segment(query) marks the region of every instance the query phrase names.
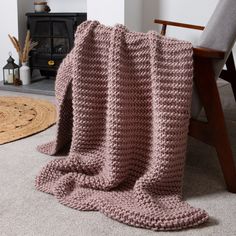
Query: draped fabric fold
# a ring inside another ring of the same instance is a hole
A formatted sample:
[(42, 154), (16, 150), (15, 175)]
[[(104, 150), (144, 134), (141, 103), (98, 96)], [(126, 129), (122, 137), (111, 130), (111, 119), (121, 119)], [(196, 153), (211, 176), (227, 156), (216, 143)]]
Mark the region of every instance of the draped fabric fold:
[(38, 151), (51, 155), (62, 155), (47, 164), (36, 178), (36, 189), (53, 195), (64, 205), (80, 210), (94, 210), (99, 211), (116, 220), (134, 226), (155, 230), (176, 230), (196, 226), (208, 220), (208, 214), (203, 210), (192, 207), (182, 200), (182, 186), (190, 111), (193, 72), (192, 47), (190, 43), (161, 36), (153, 31), (146, 33), (129, 32), (124, 26), (107, 27), (95, 21), (87, 21), (79, 26), (75, 35), (75, 43), (74, 47), (61, 64), (56, 80), (56, 93), (58, 113), (56, 140), (38, 147)]

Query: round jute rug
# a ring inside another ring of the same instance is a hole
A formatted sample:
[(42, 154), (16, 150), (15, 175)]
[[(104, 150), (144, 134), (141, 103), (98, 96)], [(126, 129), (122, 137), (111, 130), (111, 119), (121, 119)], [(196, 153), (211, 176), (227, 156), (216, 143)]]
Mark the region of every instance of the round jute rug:
[(31, 135), (37, 133), (46, 129), (52, 125), (56, 122), (56, 110), (55, 105), (47, 101), (35, 99), (24, 97), (10, 97), (0, 96), (0, 144), (2, 144), (17, 140)]

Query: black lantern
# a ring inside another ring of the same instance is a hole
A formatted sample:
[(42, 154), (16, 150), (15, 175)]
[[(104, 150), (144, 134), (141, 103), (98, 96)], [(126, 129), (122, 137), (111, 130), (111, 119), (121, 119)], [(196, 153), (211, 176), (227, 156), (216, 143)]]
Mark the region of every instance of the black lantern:
[(7, 61), (7, 63), (3, 68), (3, 79), (4, 85), (13, 84), (14, 84), (14, 83), (18, 78), (19, 80), (19, 66), (13, 62), (16, 61), (11, 57), (11, 53), (9, 53), (9, 57)]

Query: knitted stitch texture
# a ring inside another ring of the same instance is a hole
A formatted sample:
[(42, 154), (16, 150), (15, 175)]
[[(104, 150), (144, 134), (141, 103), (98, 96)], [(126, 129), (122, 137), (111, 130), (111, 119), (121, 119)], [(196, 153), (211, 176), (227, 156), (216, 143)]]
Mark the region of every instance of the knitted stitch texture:
[(56, 93), (58, 112), (57, 135), (55, 141), (40, 146), (37, 150), (50, 155), (61, 154), (60, 158), (53, 160), (45, 166), (36, 178), (36, 189), (53, 195), (63, 204), (74, 209), (99, 211), (116, 220), (134, 226), (155, 230), (176, 230), (196, 226), (206, 221), (208, 217), (207, 212), (192, 207), (182, 200), (182, 185), (190, 111), (193, 72), (192, 45), (187, 42), (161, 36), (157, 33), (152, 31), (145, 33), (130, 32), (123, 26), (107, 27), (95, 21), (87, 21), (79, 26), (75, 35), (75, 43), (74, 47), (61, 64), (56, 80)]

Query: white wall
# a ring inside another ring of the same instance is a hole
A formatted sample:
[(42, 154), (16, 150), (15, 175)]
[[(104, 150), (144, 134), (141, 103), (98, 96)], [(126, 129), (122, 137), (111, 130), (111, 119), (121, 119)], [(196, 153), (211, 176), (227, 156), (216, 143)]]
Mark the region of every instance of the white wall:
[(142, 19), (143, 9), (143, 0), (125, 0), (125, 17), (124, 21), (126, 26), (131, 30), (134, 31), (142, 31), (142, 25), (143, 17)]
[[(192, 24), (200, 25), (204, 26), (206, 25), (214, 10), (219, 1), (220, 0), (197, 0), (199, 1), (191, 0), (143, 0), (143, 21), (142, 30), (145, 32), (149, 30), (156, 30), (160, 31), (160, 26), (153, 23), (154, 18), (159, 18), (165, 20), (175, 21)], [(183, 29), (176, 27), (168, 27), (167, 32), (168, 36), (191, 41), (195, 45), (196, 45), (202, 31)], [(236, 44), (233, 49), (236, 56)]]
[[(191, 24), (206, 25), (219, 0), (200, 0), (196, 1), (192, 0), (118, 0), (114, 1), (108, 0), (87, 0), (87, 5), (88, 19), (93, 20), (97, 20), (106, 25), (113, 25), (117, 23), (124, 24), (131, 30), (147, 32), (149, 30), (156, 30), (160, 31), (160, 26), (153, 23), (154, 18), (158, 18), (173, 21), (185, 22)], [(181, 39), (189, 40), (196, 44), (201, 32), (199, 31), (178, 28), (168, 27), (167, 35)]]
[(12, 45), (8, 37), (8, 33), (14, 36), (20, 40), (21, 44), (23, 43), (25, 37), (26, 29), (26, 20), (25, 13), (33, 10), (33, 0), (7, 0), (7, 8), (5, 7), (0, 8), (0, 30), (1, 34), (0, 41), (0, 80), (2, 80), (2, 73), (1, 71), (3, 66), (7, 63), (6, 61), (8, 57), (8, 53), (11, 52), (16, 63), (19, 64), (19, 59), (14, 47)]
[(18, 32), (20, 43), (21, 41), (21, 45), (23, 45), (25, 39), (27, 28), (27, 18), (25, 14), (29, 12), (33, 12), (34, 10), (33, 0), (18, 0), (18, 24), (19, 34)]
[[(48, 0), (47, 2), (51, 9), (51, 12), (86, 12), (87, 8), (87, 1), (85, 0)], [(98, 1), (100, 0), (96, 0)]]
[(87, 7), (88, 19), (91, 20), (97, 20), (101, 23), (103, 24), (112, 26), (118, 23), (126, 25), (130, 30), (137, 31), (142, 31), (142, 8), (143, 6), (142, 1), (144, 0), (118, 0), (114, 1), (108, 0), (87, 0)]
[(8, 7), (6, 8), (4, 3), (0, 9), (0, 33), (1, 31), (0, 42), (0, 80), (2, 80), (2, 70), (3, 66), (8, 62), (5, 61), (9, 58), (8, 54), (10, 50), (11, 51), (13, 55), (14, 58), (17, 59), (17, 55), (14, 48), (11, 43), (8, 37), (8, 33), (17, 37), (18, 35), (18, 21), (17, 4), (17, 0), (7, 0)]
[(117, 23), (124, 24), (125, 6), (125, 0), (118, 0), (114, 1), (110, 0), (87, 0), (87, 9), (88, 19), (91, 20), (97, 20), (101, 23), (103, 24), (112, 26)]
[[(143, 24), (142, 28), (144, 32), (152, 29), (156, 30), (160, 30), (160, 27), (153, 23), (154, 18), (159, 18), (164, 20), (175, 21), (192, 24), (201, 25), (205, 26), (213, 12), (219, 0), (200, 0), (196, 1), (192, 0), (143, 0)], [(189, 40), (195, 43), (200, 35), (200, 31), (185, 29), (178, 28), (174, 27), (168, 27), (167, 35), (178, 38), (183, 39)]]

